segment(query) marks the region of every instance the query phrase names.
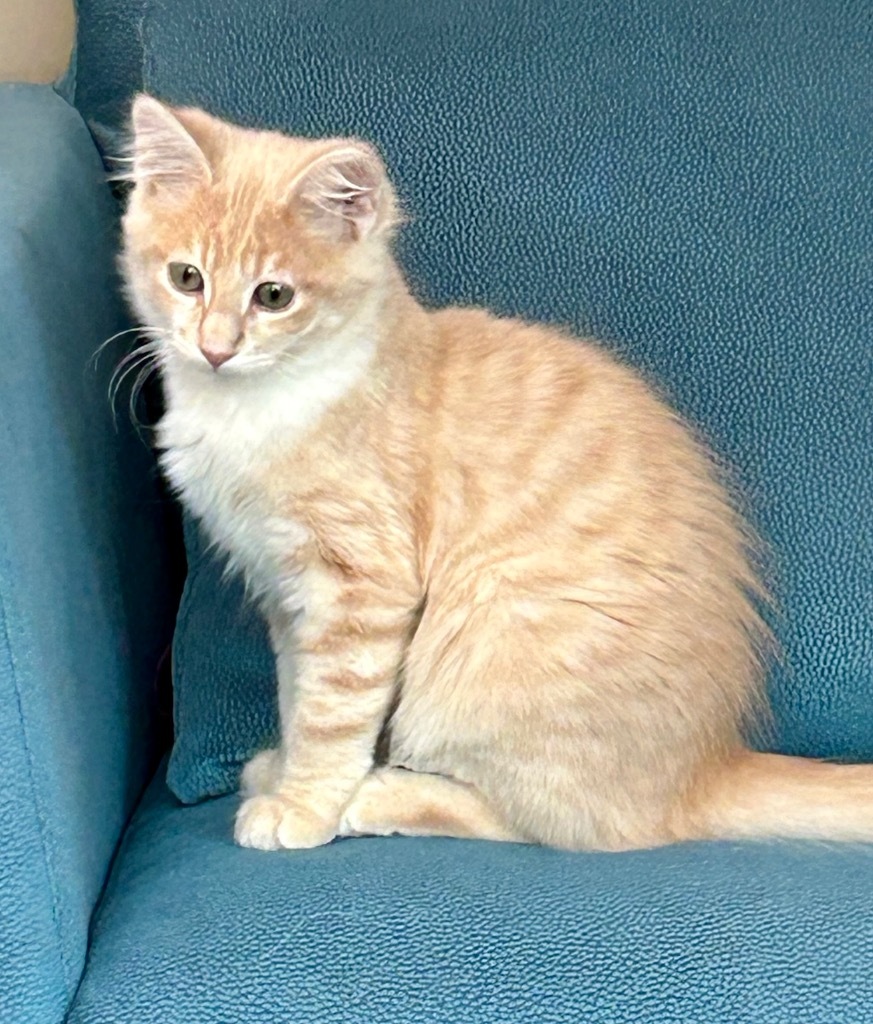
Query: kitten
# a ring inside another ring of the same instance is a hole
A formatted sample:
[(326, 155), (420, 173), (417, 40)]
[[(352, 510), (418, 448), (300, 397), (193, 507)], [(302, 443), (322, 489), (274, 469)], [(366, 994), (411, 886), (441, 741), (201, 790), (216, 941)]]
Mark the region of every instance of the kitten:
[[(346, 834), (431, 834), (529, 841), (573, 849), (621, 850), (705, 837), (806, 836), (848, 840), (873, 839), (873, 767), (840, 767), (746, 750), (740, 734), (761, 703), (764, 627), (754, 605), (761, 592), (747, 557), (746, 534), (702, 449), (680, 421), (637, 376), (594, 345), (476, 310), (425, 311), (411, 296), (390, 251), (399, 212), (384, 167), (372, 147), (354, 140), (311, 141), (240, 129), (193, 109), (172, 109), (142, 95), (133, 104), (132, 193), (124, 220), (123, 266), (133, 307), (157, 332), (167, 411), (158, 429), (163, 468), (185, 505), (242, 572), (264, 611), (277, 661), (282, 743), (248, 763), (235, 830), (238, 843), (262, 849), (312, 847)], [(374, 767), (374, 746), (390, 715), (388, 766)]]

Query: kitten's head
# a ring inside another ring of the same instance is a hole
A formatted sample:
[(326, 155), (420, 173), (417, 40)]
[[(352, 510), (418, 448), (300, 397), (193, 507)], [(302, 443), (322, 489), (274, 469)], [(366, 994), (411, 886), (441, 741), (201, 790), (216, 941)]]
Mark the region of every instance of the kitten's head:
[(207, 373), (261, 372), (294, 361), (355, 319), (379, 291), (390, 266), (390, 236), (397, 219), (394, 197), (377, 152), (367, 144), (353, 140), (312, 141), (238, 128), (196, 109), (172, 109), (143, 94), (133, 104), (130, 170), (124, 175), (134, 183), (124, 220), (123, 270), (130, 299), (143, 321), (159, 338), (164, 362), (177, 361)]

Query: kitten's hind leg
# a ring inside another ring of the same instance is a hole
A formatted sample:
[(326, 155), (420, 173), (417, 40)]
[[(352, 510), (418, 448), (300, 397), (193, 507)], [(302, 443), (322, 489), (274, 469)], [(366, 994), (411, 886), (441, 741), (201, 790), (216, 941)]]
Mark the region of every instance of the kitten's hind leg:
[(339, 835), (389, 835), (395, 833), (412, 836), (441, 836), (523, 842), (522, 837), (514, 834), (497, 816), (477, 788), (443, 776), (414, 772), (399, 768), (376, 769), (367, 776), (343, 814)]

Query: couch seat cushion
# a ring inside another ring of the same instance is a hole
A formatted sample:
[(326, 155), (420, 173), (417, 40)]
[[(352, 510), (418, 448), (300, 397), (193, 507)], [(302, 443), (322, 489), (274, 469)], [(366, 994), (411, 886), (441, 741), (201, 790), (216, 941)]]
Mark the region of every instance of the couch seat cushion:
[(437, 839), (349, 839), (316, 850), (268, 854), (236, 848), (230, 839), (235, 798), (223, 798), (185, 809), (171, 797), (159, 772), (130, 827), (93, 930), (92, 949), (70, 1024), (437, 1024), (534, 1022), (690, 1024), (860, 1024), (873, 1018), (873, 850), (804, 845), (696, 844), (644, 853), (581, 855), (530, 847)]

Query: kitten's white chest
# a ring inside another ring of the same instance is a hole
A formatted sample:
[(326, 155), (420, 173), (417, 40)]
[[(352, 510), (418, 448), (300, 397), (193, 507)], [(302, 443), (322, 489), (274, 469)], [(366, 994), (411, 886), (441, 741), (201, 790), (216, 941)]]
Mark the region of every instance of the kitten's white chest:
[(326, 411), (360, 380), (372, 354), (370, 345), (352, 349), (350, 358), (329, 361), (294, 379), (284, 375), (251, 379), (242, 375), (215, 381), (202, 372), (166, 374), (168, 410), (158, 429), (162, 468), (187, 509), (202, 523), (210, 539), (229, 555), (232, 565), (241, 569), (255, 592), (287, 591), (295, 551), (310, 539), (306, 528), (288, 517), (283, 499), (296, 481), (289, 481), (285, 492), (277, 466), (317, 428)]
[(272, 461), (295, 445), (297, 439), (282, 426), (241, 403), (217, 401), (209, 409), (193, 406), (171, 408), (161, 423), (162, 468), (187, 509), (200, 521), (210, 540), (227, 553), (233, 566), (243, 571), (249, 583), (259, 592), (270, 589), (306, 536), (302, 527), (277, 512), (277, 495), (281, 496), (281, 487), (267, 486)]

